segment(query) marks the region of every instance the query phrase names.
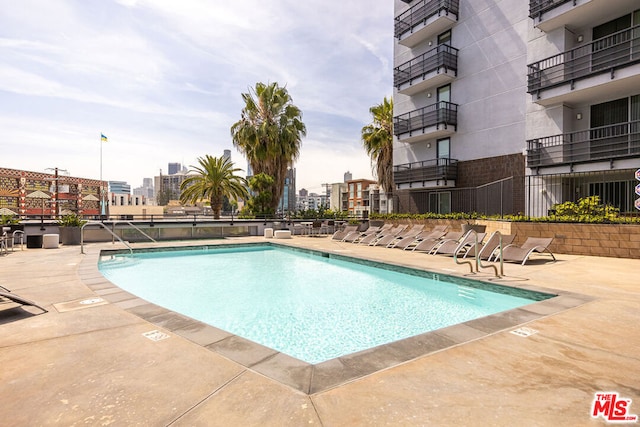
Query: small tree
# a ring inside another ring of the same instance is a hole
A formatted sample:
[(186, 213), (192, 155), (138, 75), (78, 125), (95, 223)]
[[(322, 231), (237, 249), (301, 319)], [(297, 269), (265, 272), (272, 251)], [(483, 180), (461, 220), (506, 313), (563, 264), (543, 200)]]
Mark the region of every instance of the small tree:
[(272, 176), (262, 173), (250, 177), (249, 182), (249, 186), (254, 196), (250, 198), (247, 203), (249, 209), (254, 215), (259, 216), (271, 215), (275, 212), (272, 206), (272, 188), (274, 180)]
[(195, 175), (190, 176), (183, 181), (180, 188), (181, 190), (180, 200), (182, 204), (191, 203), (195, 204), (205, 199), (209, 199), (214, 219), (219, 219), (225, 195), (231, 198), (245, 198), (248, 194), (245, 186), (247, 180), (234, 174), (241, 170), (233, 167), (233, 163), (227, 158), (223, 157), (214, 157), (207, 155), (204, 157), (198, 158), (199, 166), (191, 166), (190, 174), (194, 171)]

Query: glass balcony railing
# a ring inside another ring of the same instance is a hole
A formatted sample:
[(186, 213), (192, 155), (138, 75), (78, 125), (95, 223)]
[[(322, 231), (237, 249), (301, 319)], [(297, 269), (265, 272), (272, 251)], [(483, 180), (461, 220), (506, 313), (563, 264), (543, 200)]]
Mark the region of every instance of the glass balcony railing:
[(459, 0), (423, 0), (419, 1), (409, 9), (395, 18), (395, 37), (399, 39), (402, 34), (412, 30), (416, 26), (425, 22), (432, 17), (444, 13), (448, 14), (451, 13), (457, 16), (459, 12)]
[(398, 116), (394, 118), (394, 134), (397, 136), (407, 133), (419, 130), (423, 131), (434, 126), (439, 127), (440, 125), (457, 127), (457, 113), (458, 105), (449, 102), (441, 101), (429, 106)]
[(457, 167), (458, 159), (441, 158), (403, 164), (395, 165), (393, 171), (394, 184), (405, 184), (415, 182), (423, 182), (441, 180), (456, 180), (457, 176)]
[(604, 72), (614, 73), (615, 69), (640, 62), (640, 25), (613, 34), (576, 48), (528, 65), (528, 92), (532, 93), (539, 90), (586, 78)]
[(532, 168), (564, 164), (583, 163), (633, 157), (640, 157), (640, 121), (630, 121), (596, 128), (535, 139), (527, 141), (527, 167)]
[(443, 68), (447, 70), (457, 71), (458, 49), (445, 44), (442, 44), (399, 66), (394, 69), (394, 84), (398, 89), (402, 85), (415, 79), (420, 77), (424, 78), (424, 76), (439, 69)]

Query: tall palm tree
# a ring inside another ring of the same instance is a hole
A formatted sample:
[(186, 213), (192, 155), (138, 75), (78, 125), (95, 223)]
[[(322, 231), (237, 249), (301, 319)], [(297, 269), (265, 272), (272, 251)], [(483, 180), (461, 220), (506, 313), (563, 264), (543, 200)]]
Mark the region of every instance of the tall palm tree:
[(361, 133), (361, 137), (367, 154), (371, 157), (372, 167), (377, 177), (378, 182), (384, 192), (388, 194), (392, 193), (394, 187), (393, 176), (393, 100), (385, 97), (382, 103), (369, 108), (372, 115), (373, 122), (363, 127)]
[(299, 156), (302, 137), (306, 135), (306, 127), (302, 120), (302, 111), (292, 103), (292, 99), (287, 90), (276, 83), (267, 84), (257, 83), (254, 89), (242, 94), (245, 105), (241, 113), (241, 119), (232, 125), (231, 134), (234, 146), (245, 155), (255, 175), (263, 173), (275, 178), (271, 190), (273, 196), (270, 202), (270, 207), (275, 211), (282, 196), (284, 188), (287, 170)]
[(225, 195), (231, 199), (246, 198), (248, 194), (246, 187), (246, 180), (242, 177), (234, 174), (242, 169), (234, 168), (233, 163), (228, 158), (206, 155), (197, 159), (200, 166), (190, 166), (190, 173), (195, 173), (195, 175), (190, 176), (183, 181), (180, 186), (181, 192), (180, 199), (181, 203), (196, 203), (205, 199), (209, 200), (214, 215), (214, 219), (219, 219)]

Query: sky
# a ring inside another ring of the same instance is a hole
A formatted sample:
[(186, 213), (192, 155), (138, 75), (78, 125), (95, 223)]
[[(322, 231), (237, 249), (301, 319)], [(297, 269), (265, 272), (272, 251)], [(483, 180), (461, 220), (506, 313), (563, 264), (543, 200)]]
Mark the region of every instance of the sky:
[[(360, 136), (362, 127), (371, 122), (370, 108), (392, 94), (393, 2), (386, 0), (116, 0), (0, 0), (0, 167), (43, 172), (57, 167), (72, 176), (99, 179), (110, 180), (127, 181), (133, 189), (142, 185), (142, 178), (166, 174), (169, 162), (179, 162), (188, 168), (204, 155), (221, 156), (226, 148), (231, 150), (235, 166), (246, 172), (247, 161), (233, 146), (229, 128), (241, 118), (242, 96), (259, 82), (285, 85), (294, 102), (302, 111), (308, 134), (302, 140), (300, 157), (296, 163), (297, 187), (322, 194), (324, 183), (342, 182), (345, 171), (350, 171), (354, 178), (372, 178), (371, 162), (363, 148)], [(101, 133), (109, 137), (106, 143), (99, 142)]]

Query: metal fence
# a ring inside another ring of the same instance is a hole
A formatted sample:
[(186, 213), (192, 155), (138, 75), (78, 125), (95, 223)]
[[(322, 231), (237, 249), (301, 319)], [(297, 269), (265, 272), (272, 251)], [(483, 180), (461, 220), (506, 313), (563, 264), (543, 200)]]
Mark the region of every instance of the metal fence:
[(518, 213), (514, 200), (514, 177), (504, 179), (474, 188), (457, 188), (422, 190), (418, 190), (399, 192), (394, 196), (394, 206), (395, 212), (416, 214), (430, 212), (444, 214), (454, 212), (470, 213), (475, 212), (482, 215), (497, 216), (513, 215)]

